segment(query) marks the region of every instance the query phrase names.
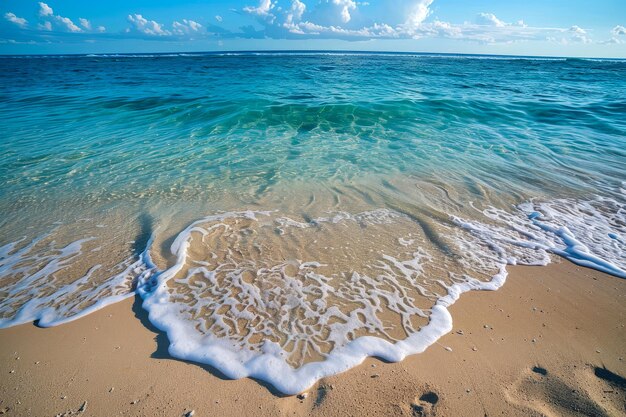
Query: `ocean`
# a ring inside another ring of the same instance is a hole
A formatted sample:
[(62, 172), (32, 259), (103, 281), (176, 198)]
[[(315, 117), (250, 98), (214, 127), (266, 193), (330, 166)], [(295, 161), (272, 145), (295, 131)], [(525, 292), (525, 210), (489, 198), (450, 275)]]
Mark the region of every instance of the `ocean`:
[(285, 393), (298, 393), (321, 378), (354, 367), (369, 355), (395, 362), (425, 349), (453, 327), (447, 307), (469, 290), (496, 290), (505, 282), (508, 264), (541, 265), (567, 260), (626, 279), (626, 60), (340, 52), (232, 53), (0, 57), (0, 214), (0, 328), (35, 321), (40, 327), (59, 325), (129, 297), (140, 297), (151, 323), (167, 333), (171, 356), (214, 366), (229, 378), (258, 377)]

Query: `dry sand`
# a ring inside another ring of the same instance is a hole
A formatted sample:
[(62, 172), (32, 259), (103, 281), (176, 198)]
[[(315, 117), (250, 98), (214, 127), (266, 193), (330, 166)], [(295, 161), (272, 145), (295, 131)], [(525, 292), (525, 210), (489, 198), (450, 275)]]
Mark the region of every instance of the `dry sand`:
[(390, 364), (371, 358), (355, 369), (319, 382), (302, 397), (282, 397), (262, 383), (248, 379), (233, 381), (224, 379), (213, 369), (169, 358), (166, 337), (151, 326), (138, 301), (133, 299), (111, 306), (79, 320), (54, 328), (42, 329), (30, 324), (0, 331), (0, 413), (9, 416), (45, 416), (68, 415), (95, 416), (182, 416), (194, 409), (194, 416), (376, 416), (491, 416), (496, 415), (517, 416), (621, 416), (626, 414), (626, 372), (626, 281), (565, 262), (545, 267), (511, 267), (507, 284), (498, 292), (474, 292), (463, 296), (451, 309), (455, 329), (422, 354), (410, 357), (400, 363)]

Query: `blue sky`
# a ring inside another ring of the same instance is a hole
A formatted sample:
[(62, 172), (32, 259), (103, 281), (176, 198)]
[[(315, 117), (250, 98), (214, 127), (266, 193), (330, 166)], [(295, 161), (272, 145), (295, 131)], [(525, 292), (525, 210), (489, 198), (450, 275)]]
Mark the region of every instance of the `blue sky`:
[(626, 0), (542, 0), (507, 1), (499, 0), (230, 0), (225, 1), (199, 0), (110, 0), (101, 2), (80, 0), (49, 0), (42, 2), (27, 0), (0, 0), (0, 54), (170, 52), (297, 49), (371, 50), (561, 56), (626, 57)]

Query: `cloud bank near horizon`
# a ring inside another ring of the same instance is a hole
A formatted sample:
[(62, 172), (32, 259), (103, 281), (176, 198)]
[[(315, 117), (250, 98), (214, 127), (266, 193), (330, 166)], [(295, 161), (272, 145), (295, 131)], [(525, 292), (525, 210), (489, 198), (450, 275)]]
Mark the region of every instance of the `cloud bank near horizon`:
[(239, 17), (248, 19), (249, 23), (233, 28), (227, 28), (228, 16), (222, 14), (213, 16), (176, 19), (167, 22), (154, 20), (139, 11), (134, 11), (120, 18), (125, 26), (122, 30), (108, 30), (105, 26), (94, 23), (98, 19), (81, 16), (71, 18), (57, 13), (53, 6), (44, 2), (32, 3), (37, 8), (36, 19), (30, 20), (11, 11), (3, 13), (4, 22), (0, 27), (0, 43), (61, 43), (67, 41), (94, 41), (100, 39), (124, 39), (165, 40), (182, 42), (206, 39), (224, 40), (229, 39), (258, 39), (297, 40), (320, 39), (349, 41), (388, 40), (447, 39), (485, 44), (509, 44), (532, 41), (540, 41), (563, 45), (578, 44), (588, 44), (617, 45), (626, 43), (626, 28), (618, 24), (605, 33), (592, 33), (587, 29), (575, 24), (568, 27), (545, 27), (526, 24), (522, 18), (509, 23), (489, 11), (481, 12), (458, 24), (434, 17), (433, 9), (437, 0), (379, 0), (386, 11), (382, 17), (373, 12), (371, 3), (352, 0), (249, 0), (241, 7), (227, 10)]

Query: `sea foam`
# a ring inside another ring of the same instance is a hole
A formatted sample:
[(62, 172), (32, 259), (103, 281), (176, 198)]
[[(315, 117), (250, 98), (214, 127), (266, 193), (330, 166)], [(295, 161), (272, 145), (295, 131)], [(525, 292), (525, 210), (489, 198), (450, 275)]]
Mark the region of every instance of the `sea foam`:
[[(324, 304), (322, 309), (309, 308), (305, 319), (328, 325), (329, 310), (345, 321), (328, 327), (326, 337), (333, 342), (331, 351), (317, 350), (322, 359), (294, 364), (290, 359), (289, 343), (274, 336), (274, 327), (263, 328), (258, 343), (251, 340), (248, 326), (244, 329), (245, 337), (241, 337), (218, 308), (239, 303), (231, 294), (212, 307), (199, 297), (189, 305), (189, 298), (173, 296), (168, 282), (179, 274), (188, 260), (194, 232), (205, 238), (216, 228), (228, 229), (227, 221), (241, 217), (259, 223), (259, 212), (231, 213), (204, 219), (192, 225), (179, 235), (171, 250), (179, 260), (174, 267), (152, 277), (139, 287), (150, 321), (168, 334), (171, 344), (169, 350), (174, 357), (212, 365), (231, 378), (254, 377), (268, 382), (281, 392), (292, 394), (305, 390), (321, 378), (341, 372), (357, 365), (370, 355), (389, 361), (399, 361), (409, 355), (423, 351), (452, 329), (452, 318), (447, 308), (465, 292), (472, 290), (496, 290), (505, 283), (507, 264), (545, 265), (550, 262), (550, 253), (565, 257), (579, 264), (624, 277), (624, 206), (615, 200), (597, 199), (580, 202), (568, 200), (522, 204), (511, 213), (489, 207), (482, 212), (487, 220), (483, 223), (452, 217), (453, 222), (461, 228), (449, 228), (464, 271), (475, 270), (478, 275), (496, 269), (489, 279), (477, 279), (464, 272), (449, 271), (449, 281), (434, 279), (446, 291), (439, 294), (432, 291), (425, 276), (430, 261), (442, 262), (418, 247), (405, 261), (385, 254), (377, 265), (381, 275), (369, 277), (355, 273), (346, 280), (348, 287), (370, 306), (353, 315), (338, 313), (337, 308)], [(325, 222), (354, 222), (370, 227), (379, 221), (389, 225), (405, 216), (389, 209), (355, 215), (344, 213), (304, 222), (281, 217), (274, 220), (281, 228), (281, 235), (289, 228), (301, 229), (318, 227)], [(299, 282), (279, 268), (275, 271), (291, 287), (306, 284), (321, 289), (322, 299), (347, 295), (331, 285), (331, 279), (316, 272), (320, 264), (311, 261), (299, 263), (298, 272), (306, 271)], [(401, 318), (406, 333), (404, 338), (395, 339), (386, 334), (379, 312), (394, 305), (411, 315), (428, 316), (428, 322), (416, 329)], [(286, 305), (291, 309), (306, 302), (307, 293), (296, 291), (285, 305), (278, 305), (282, 324), (300, 326), (300, 331), (307, 327), (289, 315), (289, 309), (279, 309)], [(212, 271), (196, 267), (189, 270), (180, 282), (192, 288), (208, 288), (190, 279), (199, 273), (207, 277), (214, 289), (219, 286)], [(229, 283), (239, 288), (236, 293), (254, 293), (254, 306), (277, 300), (264, 299), (259, 289), (239, 281)], [(213, 307), (212, 320), (222, 330), (216, 335), (198, 321), (200, 310)], [(417, 298), (411, 291), (435, 302), (424, 311), (413, 304)], [(293, 331), (301, 338), (319, 339), (323, 333), (311, 327), (300, 333)], [(254, 320), (245, 307), (237, 312), (235, 319)], [(380, 335), (355, 336), (359, 327)], [(382, 291), (376, 283), (395, 285), (395, 291)], [(400, 238), (400, 246), (408, 246), (410, 241)], [(241, 275), (242, 270), (235, 267), (230, 271)], [(387, 301), (386, 307), (382, 307), (381, 298)]]
[(25, 238), (0, 247), (0, 278), (2, 298), (0, 302), (0, 329), (34, 321), (40, 327), (51, 327), (77, 319), (113, 303), (121, 301), (134, 295), (134, 287), (138, 277), (154, 272), (154, 267), (149, 260), (148, 248), (138, 256), (131, 256), (114, 264), (105, 266), (97, 263), (83, 263), (81, 258), (85, 256), (86, 252), (97, 253), (102, 250), (102, 246), (96, 246), (98, 241), (95, 237), (79, 239), (60, 246), (55, 239), (59, 226), (25, 244)]
[[(170, 249), (176, 260), (170, 267), (160, 271), (151, 260), (151, 240), (144, 252), (117, 265), (114, 275), (96, 285), (90, 284), (90, 276), (101, 267), (95, 265), (71, 283), (49, 289), (45, 284), (82, 256), (89, 237), (57, 248), (47, 234), (29, 242), (19, 241), (0, 247), (3, 298), (0, 325), (6, 327), (35, 320), (44, 327), (61, 324), (133, 295), (135, 286), (152, 323), (167, 334), (171, 356), (213, 366), (229, 378), (253, 377), (266, 381), (283, 393), (292, 394), (305, 390), (321, 378), (353, 368), (370, 355), (394, 362), (425, 350), (453, 328), (448, 308), (465, 292), (473, 290), (496, 290), (505, 283), (507, 264), (547, 265), (555, 255), (622, 278), (626, 277), (625, 257), (626, 213), (623, 202), (624, 190), (616, 195), (585, 200), (564, 199), (549, 201), (532, 200), (508, 210), (489, 207), (454, 216), (436, 226), (437, 245), (408, 214), (384, 208), (360, 213), (334, 212), (318, 218), (304, 219), (273, 211), (228, 212), (209, 216), (192, 223), (175, 237)], [(439, 249), (443, 243), (449, 253)]]

